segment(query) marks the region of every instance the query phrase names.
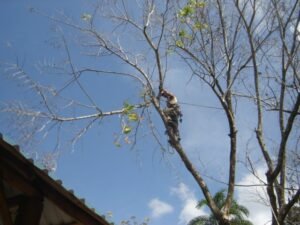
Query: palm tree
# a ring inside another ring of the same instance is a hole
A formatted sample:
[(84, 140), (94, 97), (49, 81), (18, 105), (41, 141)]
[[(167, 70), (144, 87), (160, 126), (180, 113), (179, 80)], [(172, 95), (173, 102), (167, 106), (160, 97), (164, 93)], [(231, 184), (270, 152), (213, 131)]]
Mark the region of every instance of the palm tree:
[[(250, 221), (245, 218), (249, 216), (249, 212), (247, 208), (239, 204), (234, 200), (233, 199), (231, 207), (229, 211), (230, 216), (231, 220), (230, 221), (232, 225), (253, 225)], [(218, 223), (216, 219), (212, 213), (211, 215), (207, 216), (200, 216), (193, 219), (187, 224), (189, 225), (218, 225)], [(225, 202), (225, 190), (221, 190), (215, 194), (214, 198), (213, 198), (217, 205), (220, 209), (222, 208)], [(204, 199), (198, 203), (197, 208), (200, 208), (206, 205), (207, 206), (208, 205), (207, 201)]]

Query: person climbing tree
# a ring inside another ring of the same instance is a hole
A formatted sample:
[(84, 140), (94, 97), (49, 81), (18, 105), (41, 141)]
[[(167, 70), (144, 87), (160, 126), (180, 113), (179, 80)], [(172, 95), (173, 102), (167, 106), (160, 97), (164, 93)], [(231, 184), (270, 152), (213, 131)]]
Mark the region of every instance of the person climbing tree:
[[(176, 96), (169, 92), (163, 89), (161, 92), (161, 96), (165, 97), (167, 99), (167, 103), (166, 107), (163, 111), (167, 119), (167, 125), (168, 127), (171, 131), (174, 136), (176, 141), (180, 141), (180, 136), (178, 128), (178, 121), (182, 122), (182, 114), (180, 110)], [(169, 139), (170, 144), (172, 145), (172, 144)]]

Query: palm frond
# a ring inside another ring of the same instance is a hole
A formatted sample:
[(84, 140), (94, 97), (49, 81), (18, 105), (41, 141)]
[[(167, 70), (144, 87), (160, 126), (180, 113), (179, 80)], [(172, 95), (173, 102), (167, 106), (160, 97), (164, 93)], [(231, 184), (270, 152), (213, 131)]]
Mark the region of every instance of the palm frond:
[(189, 225), (209, 225), (210, 219), (206, 216), (199, 216), (191, 220), (188, 224)]
[(201, 199), (203, 200), (199, 201), (196, 207), (197, 208), (199, 209), (206, 205), (208, 205), (208, 203), (206, 199)]
[[(245, 219), (249, 216), (249, 211), (245, 206), (241, 205), (240, 205), (233, 199), (231, 207), (229, 211), (229, 213), (232, 219), (231, 220), (231, 224), (234, 225), (253, 225), (250, 221)], [(210, 214), (209, 216), (200, 216), (193, 219), (187, 224), (189, 225), (218, 225), (218, 223), (214, 215)], [(227, 190), (223, 189), (215, 193), (213, 198), (216, 204), (220, 209), (224, 206), (226, 197), (225, 196), (226, 191)], [(197, 206), (196, 206), (198, 209), (208, 205), (208, 203), (206, 199), (202, 199), (202, 200), (198, 202)]]
[(230, 221), (232, 225), (253, 225), (252, 222), (251, 222), (248, 220), (242, 219), (242, 220), (234, 218), (235, 219), (233, 219)]

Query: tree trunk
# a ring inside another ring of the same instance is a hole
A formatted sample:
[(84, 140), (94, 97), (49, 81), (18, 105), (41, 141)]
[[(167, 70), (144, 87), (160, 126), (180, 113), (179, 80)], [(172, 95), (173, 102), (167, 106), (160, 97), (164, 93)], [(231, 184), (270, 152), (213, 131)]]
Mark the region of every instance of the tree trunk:
[(218, 221), (219, 225), (230, 225), (230, 221), (226, 219), (222, 219), (221, 221)]

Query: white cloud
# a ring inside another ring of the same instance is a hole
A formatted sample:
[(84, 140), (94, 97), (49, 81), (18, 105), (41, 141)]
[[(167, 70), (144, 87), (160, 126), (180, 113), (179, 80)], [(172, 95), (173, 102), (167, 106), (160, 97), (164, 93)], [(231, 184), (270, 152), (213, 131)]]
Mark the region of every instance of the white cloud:
[(173, 207), (169, 204), (158, 199), (159, 198), (153, 198), (148, 204), (148, 206), (151, 210), (151, 216), (154, 218), (158, 218), (166, 214), (173, 212)]
[(200, 209), (197, 209), (196, 206), (198, 201), (195, 199), (187, 199), (184, 203), (183, 207), (179, 216), (179, 224), (186, 224), (194, 218), (200, 216), (207, 215), (207, 214), (204, 210)]
[[(267, 197), (265, 187), (259, 185), (263, 184), (252, 174), (248, 174), (242, 178), (238, 184), (258, 185), (259, 186), (243, 187), (237, 187), (237, 199), (238, 203), (246, 207), (250, 211), (250, 215), (248, 219), (256, 225), (266, 225), (270, 224), (271, 216), (270, 208), (267, 204)], [(181, 211), (179, 216), (179, 220), (178, 224), (186, 224), (192, 219), (198, 216), (208, 215), (208, 213), (201, 209), (197, 209), (196, 206), (199, 199), (197, 199), (193, 191), (189, 189), (189, 187), (183, 183), (181, 183), (176, 187), (171, 188), (171, 193), (177, 196), (182, 202), (182, 206)], [(261, 168), (257, 170), (257, 176), (261, 178), (265, 177), (264, 173), (264, 169)]]
[(171, 188), (171, 193), (176, 195), (178, 197), (183, 201), (186, 201), (187, 199), (191, 199), (195, 198), (194, 193), (191, 191), (190, 190), (184, 183), (181, 183), (176, 187)]
[[(237, 199), (238, 203), (244, 206), (248, 209), (250, 213), (249, 220), (251, 220), (253, 224), (258, 225), (265, 225), (270, 224), (271, 217), (271, 213), (270, 208), (267, 204), (267, 198), (266, 191), (264, 186), (254, 186), (252, 187), (241, 187), (237, 188)], [(262, 185), (262, 182), (257, 179), (253, 174), (248, 174), (242, 178), (242, 180), (237, 184), (258, 185)], [(264, 173), (264, 169), (261, 168), (257, 170), (257, 175), (260, 179), (264, 180), (265, 176)]]
[(207, 213), (201, 209), (197, 209), (196, 207), (198, 200), (195, 196), (194, 192), (190, 190), (188, 186), (183, 183), (181, 183), (176, 187), (171, 188), (171, 194), (173, 194), (177, 196), (182, 202), (182, 208), (179, 217), (179, 223), (177, 224), (186, 224), (192, 219), (198, 216), (207, 215)]

